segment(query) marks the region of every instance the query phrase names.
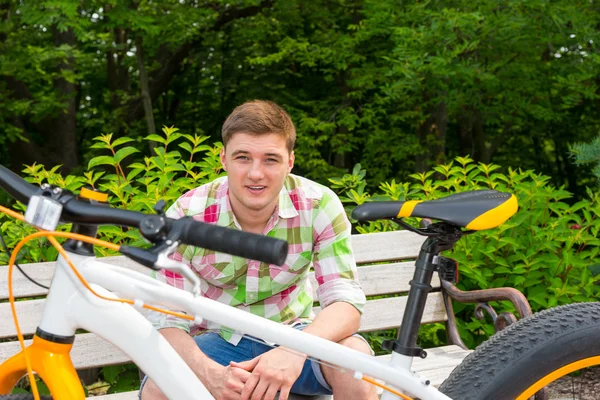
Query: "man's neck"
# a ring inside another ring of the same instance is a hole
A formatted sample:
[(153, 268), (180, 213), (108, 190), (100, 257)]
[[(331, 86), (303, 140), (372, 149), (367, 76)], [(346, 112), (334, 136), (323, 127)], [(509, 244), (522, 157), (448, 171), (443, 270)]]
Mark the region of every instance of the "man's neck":
[(260, 234), (263, 234), (266, 227), (276, 208), (276, 204), (273, 208), (258, 211), (246, 210), (242, 213), (236, 213), (236, 206), (233, 204), (231, 204), (233, 213), (236, 219), (243, 231)]

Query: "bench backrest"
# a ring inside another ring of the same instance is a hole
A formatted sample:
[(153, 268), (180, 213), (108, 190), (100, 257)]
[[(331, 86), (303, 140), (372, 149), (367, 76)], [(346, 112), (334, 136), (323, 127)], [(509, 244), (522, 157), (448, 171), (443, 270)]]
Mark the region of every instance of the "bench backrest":
[[(406, 296), (402, 297), (409, 289), (409, 282), (412, 278), (414, 270), (414, 262), (401, 260), (414, 259), (418, 253), (424, 238), (408, 231), (398, 231), (381, 233), (353, 235), (352, 240), (356, 260), (359, 265), (359, 278), (364, 291), (368, 297), (383, 295), (397, 295), (367, 301), (360, 331), (364, 332), (395, 328), (400, 325), (406, 302)], [(17, 298), (21, 299), (16, 306), (20, 326), (24, 335), (33, 335), (40, 320), (47, 291), (26, 279), (16, 268), (13, 272), (13, 290)], [(111, 344), (90, 333), (78, 334), (72, 354), (73, 361), (77, 369), (126, 363), (130, 361), (128, 357)], [(16, 338), (15, 329), (10, 312), (7, 284), (7, 266), (0, 266), (0, 322), (0, 339)], [(422, 323), (442, 322), (447, 319), (438, 279), (436, 275), (432, 284), (434, 289), (429, 295)], [(21, 265), (31, 277), (48, 286), (54, 272), (54, 263), (45, 263), (25, 264)], [(123, 257), (104, 257), (103, 262), (128, 268), (146, 273), (147, 269)], [(0, 344), (0, 362), (18, 351), (19, 345), (17, 341), (5, 341)], [(318, 285), (313, 281), (313, 288)]]

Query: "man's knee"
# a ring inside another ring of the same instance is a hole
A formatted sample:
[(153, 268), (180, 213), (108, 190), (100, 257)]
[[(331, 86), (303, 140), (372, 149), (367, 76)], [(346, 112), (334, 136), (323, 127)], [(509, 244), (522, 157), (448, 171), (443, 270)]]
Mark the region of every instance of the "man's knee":
[[(371, 349), (367, 342), (361, 338), (350, 336), (339, 341), (338, 343), (344, 346), (352, 349), (369, 355), (373, 354)], [(335, 368), (325, 367), (327, 366), (322, 366), (322, 370), (326, 379), (328, 383), (332, 386), (340, 380), (342, 381), (353, 380), (352, 376)]]
[(371, 355), (372, 353), (371, 347), (369, 345), (364, 339), (355, 336), (351, 336), (341, 340), (339, 343), (345, 346), (361, 352), (367, 354)]
[[(368, 382), (357, 380), (350, 374), (338, 370), (333, 368), (325, 367), (323, 369), (325, 378), (332, 388), (335, 396), (336, 392), (344, 398), (369, 399), (373, 399), (377, 398), (375, 387)], [(371, 356), (373, 353), (368, 343), (360, 337), (352, 336), (344, 339), (338, 342), (344, 346)], [(353, 397), (346, 397), (350, 391)]]
[(146, 379), (143, 383), (140, 389), (139, 394), (139, 400), (167, 400), (166, 396), (164, 395), (152, 380)]

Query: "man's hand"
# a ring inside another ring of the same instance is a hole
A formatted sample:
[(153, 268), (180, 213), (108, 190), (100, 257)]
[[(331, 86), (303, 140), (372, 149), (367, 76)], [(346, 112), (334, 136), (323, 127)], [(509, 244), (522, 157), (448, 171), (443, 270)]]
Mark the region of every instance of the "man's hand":
[(245, 383), (250, 379), (251, 373), (241, 368), (233, 366), (233, 361), (230, 366), (224, 367), (214, 376), (211, 379), (210, 383), (207, 387), (216, 400), (239, 400)]
[(241, 400), (273, 400), (279, 390), (279, 400), (287, 400), (292, 386), (301, 373), (303, 368), (306, 357), (301, 355), (296, 354), (281, 348), (276, 348), (265, 353), (251, 360), (240, 363), (231, 363), (232, 366), (240, 368), (251, 373), (251, 377), (246, 381), (241, 394)]

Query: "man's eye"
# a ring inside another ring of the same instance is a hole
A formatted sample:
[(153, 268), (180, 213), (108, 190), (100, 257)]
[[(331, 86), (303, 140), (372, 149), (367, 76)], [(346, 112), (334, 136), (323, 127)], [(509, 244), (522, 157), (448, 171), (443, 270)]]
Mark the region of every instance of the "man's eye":
[(243, 160), (248, 160), (249, 158), (245, 156), (239, 156), (234, 159), (239, 160), (245, 161)]
[(278, 160), (274, 158), (267, 158), (266, 161), (270, 163), (274, 163), (279, 161)]

